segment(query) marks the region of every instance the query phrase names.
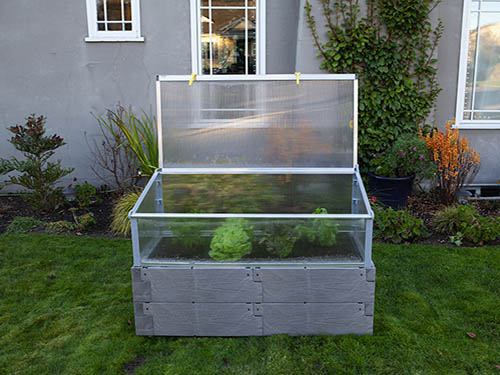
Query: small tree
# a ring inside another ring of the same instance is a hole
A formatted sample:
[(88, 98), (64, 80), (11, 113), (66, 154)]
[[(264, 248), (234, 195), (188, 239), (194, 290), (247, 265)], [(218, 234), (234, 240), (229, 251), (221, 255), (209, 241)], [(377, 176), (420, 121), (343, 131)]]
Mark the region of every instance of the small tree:
[(55, 209), (62, 200), (62, 188), (54, 186), (58, 180), (72, 172), (74, 168), (66, 169), (62, 168), (58, 159), (55, 163), (47, 160), (54, 154), (55, 150), (65, 144), (64, 140), (57, 135), (45, 136), (45, 125), (46, 119), (43, 115), (38, 117), (34, 114), (28, 117), (25, 125), (11, 126), (8, 130), (15, 135), (8, 141), (18, 150), (22, 152), (26, 160), (19, 160), (14, 157), (7, 159), (0, 159), (0, 174), (5, 174), (15, 171), (20, 175), (11, 175), (0, 187), (13, 184), (22, 186), (30, 190), (27, 199), (35, 211), (42, 212)]

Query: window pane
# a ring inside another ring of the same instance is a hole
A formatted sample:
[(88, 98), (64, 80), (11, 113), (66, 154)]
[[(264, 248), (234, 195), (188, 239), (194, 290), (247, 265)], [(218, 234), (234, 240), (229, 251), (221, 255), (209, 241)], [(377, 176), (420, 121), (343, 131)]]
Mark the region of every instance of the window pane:
[(98, 23), (97, 25), (98, 27), (98, 31), (105, 31), (105, 24), (101, 22), (102, 23)]
[(201, 39), (201, 55), (202, 69), (204, 74), (210, 74), (210, 58), (209, 39), (210, 41), (209, 33), (209, 29), (211, 21), (209, 17), (209, 10), (201, 10), (201, 28), (202, 32)]
[(472, 11), (476, 11), (479, 10), (479, 0), (473, 0), (471, 3), (471, 9)]
[(248, 10), (248, 56), (248, 74), (256, 74), (256, 52), (257, 48), (256, 35), (256, 10)]
[(212, 6), (223, 7), (244, 7), (245, 5), (245, 0), (212, 0)]
[(213, 19), (212, 30), (213, 56), (213, 74), (245, 74), (245, 10), (213, 10), (212, 15)]
[(500, 13), (500, 0), (483, 0), (481, 7), (481, 10), (484, 11), (499, 11)]
[(124, 19), (128, 21), (131, 21), (131, 0), (124, 0)]
[(500, 112), (474, 112), (473, 120), (500, 120)]
[(107, 7), (107, 20), (110, 21), (121, 21), (122, 17), (121, 0), (108, 0), (106, 1)]
[(480, 28), (479, 50), (477, 66), (477, 72), (475, 86), (475, 101), (474, 109), (491, 110), (500, 110), (500, 13), (481, 13)]
[(97, 20), (100, 21), (104, 21), (104, 0), (97, 0), (96, 4), (97, 8)]
[(476, 49), (478, 21), (479, 13), (474, 13), (470, 15), (469, 32), (469, 44), (467, 60), (466, 83), (465, 94), (464, 109), (468, 110), (472, 109), (472, 90), (474, 79), (474, 73)]
[(125, 23), (125, 30), (130, 31), (132, 30), (132, 24), (130, 23)]
[(123, 24), (121, 23), (108, 23), (108, 30), (111, 31), (122, 31), (123, 29)]

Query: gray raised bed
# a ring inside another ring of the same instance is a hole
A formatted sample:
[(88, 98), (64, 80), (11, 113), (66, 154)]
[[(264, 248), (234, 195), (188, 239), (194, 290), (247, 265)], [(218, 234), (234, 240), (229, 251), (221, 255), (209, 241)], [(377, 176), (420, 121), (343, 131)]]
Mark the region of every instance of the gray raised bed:
[(373, 329), (375, 270), (371, 257), (373, 215), (357, 167), (357, 81), (354, 75), (301, 75), (299, 85), (294, 74), (265, 76), (202, 76), (189, 86), (189, 76), (159, 76), (157, 82), (160, 158), (161, 167), (151, 178), (130, 215), (134, 255), (132, 274), (136, 331), (138, 335), (200, 336), (247, 336), (281, 334), (302, 335), (325, 334), (371, 334)]

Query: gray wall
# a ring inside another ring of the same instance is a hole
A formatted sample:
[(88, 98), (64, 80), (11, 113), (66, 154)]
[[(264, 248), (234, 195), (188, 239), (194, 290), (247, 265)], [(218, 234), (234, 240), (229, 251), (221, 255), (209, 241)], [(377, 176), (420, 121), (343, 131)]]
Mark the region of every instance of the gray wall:
[[(97, 124), (91, 113), (101, 113), (119, 103), (145, 109), (155, 109), (155, 95), (154, 82), (156, 74), (191, 74), (191, 45), (189, 0), (149, 0), (141, 2), (141, 32), (145, 39), (145, 43), (87, 43), (83, 40), (87, 35), (87, 22), (85, 1), (52, 0), (48, 2), (28, 0), (1, 0), (0, 8), (0, 157), (17, 155), (7, 139), (11, 136), (5, 127), (24, 122), (24, 118), (31, 113), (47, 115), (49, 132), (56, 132), (67, 140), (67, 145), (58, 150), (55, 157), (63, 159), (64, 166), (75, 167), (75, 172), (63, 180), (64, 185), (70, 182), (73, 177), (93, 183), (100, 183), (89, 169), (93, 159), (85, 139), (91, 143), (97, 135)], [(267, 0), (267, 72), (272, 73), (293, 73), (295, 67), (296, 35), (299, 7), (299, 0)], [(12, 186), (2, 191), (15, 191), (20, 187)]]
[[(91, 142), (97, 135), (97, 123), (90, 113), (101, 113), (119, 103), (145, 109), (155, 109), (154, 78), (156, 74), (191, 74), (189, 1), (165, 0), (142, 0), (141, 9), (142, 36), (147, 40), (143, 43), (86, 43), (87, 29), (85, 0), (73, 1), (53, 0), (49, 2), (26, 0), (1, 0), (0, 6), (0, 158), (15, 154), (7, 140), (10, 134), (5, 127), (21, 122), (30, 112), (48, 116), (48, 128), (65, 138), (68, 144), (59, 150), (56, 156), (63, 159), (64, 165), (75, 167), (76, 171), (62, 182), (69, 183), (73, 176), (98, 184), (89, 167), (93, 159), (85, 139)], [(304, 0), (267, 0), (266, 68), (268, 73), (318, 73), (320, 64), (303, 12)], [(462, 1), (444, 0), (437, 10), (445, 25), (445, 31), (437, 53), (439, 60), (439, 81), (443, 90), (434, 117), (437, 125), (441, 126), (455, 115), (455, 110), (462, 11)], [(496, 183), (500, 177), (500, 164), (496, 161), (500, 145), (500, 130), (484, 131), (464, 130), (463, 134), (467, 135), (482, 157), (482, 167), (476, 183)], [(323, 23), (317, 0), (314, 1), (320, 33)], [(17, 190), (17, 186), (6, 190)]]

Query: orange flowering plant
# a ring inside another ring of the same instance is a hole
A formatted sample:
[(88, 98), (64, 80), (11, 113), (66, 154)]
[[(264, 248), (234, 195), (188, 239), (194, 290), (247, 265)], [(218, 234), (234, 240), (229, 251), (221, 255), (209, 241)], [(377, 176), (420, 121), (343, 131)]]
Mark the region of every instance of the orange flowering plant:
[(466, 137), (460, 135), (458, 129), (451, 127), (451, 121), (448, 120), (445, 131), (439, 130), (422, 137), (426, 142), (430, 150), (433, 161), (437, 167), (437, 181), (438, 185), (437, 189), (444, 204), (449, 204), (455, 202), (457, 198), (456, 194), (464, 185), (472, 180), (478, 172), (480, 167), (480, 157), (471, 146)]

